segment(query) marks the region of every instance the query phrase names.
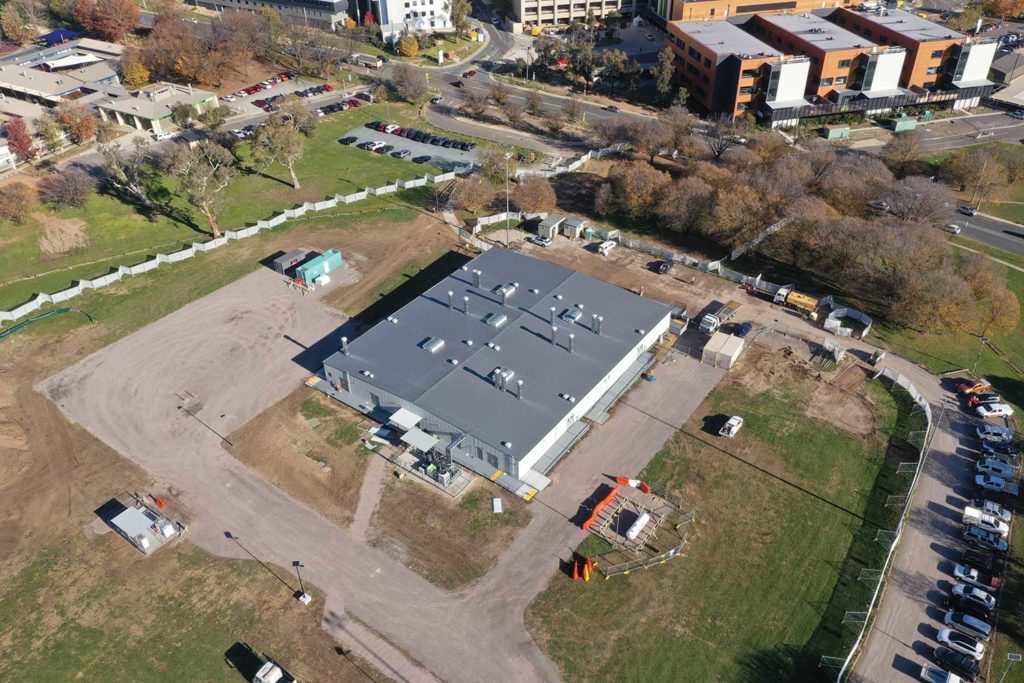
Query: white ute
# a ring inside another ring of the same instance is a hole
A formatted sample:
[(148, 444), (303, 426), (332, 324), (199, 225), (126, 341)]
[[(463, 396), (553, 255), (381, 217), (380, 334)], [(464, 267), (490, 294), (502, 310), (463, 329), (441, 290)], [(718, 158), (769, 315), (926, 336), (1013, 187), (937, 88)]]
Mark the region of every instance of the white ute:
[(281, 667), (272, 660), (268, 660), (253, 677), (252, 683), (298, 683), (298, 681), (285, 672)]

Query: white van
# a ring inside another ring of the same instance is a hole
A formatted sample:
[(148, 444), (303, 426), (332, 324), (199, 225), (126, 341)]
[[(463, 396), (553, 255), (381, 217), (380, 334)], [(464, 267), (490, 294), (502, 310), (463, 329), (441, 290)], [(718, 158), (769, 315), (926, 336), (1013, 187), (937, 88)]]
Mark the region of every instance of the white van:
[(597, 252), (603, 256), (607, 256), (616, 246), (616, 242), (608, 240), (601, 243), (597, 248)]

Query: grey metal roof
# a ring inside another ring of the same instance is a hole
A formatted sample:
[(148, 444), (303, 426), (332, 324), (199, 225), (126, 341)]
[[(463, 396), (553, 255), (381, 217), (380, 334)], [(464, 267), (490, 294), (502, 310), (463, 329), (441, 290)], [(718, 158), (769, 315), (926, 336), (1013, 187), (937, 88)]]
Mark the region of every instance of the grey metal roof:
[[(850, 8), (839, 8), (849, 11), (878, 26), (883, 26), (919, 42), (923, 42), (966, 38), (965, 34), (958, 32), (947, 27), (928, 20), (914, 13), (901, 9), (889, 9), (880, 14), (876, 11), (855, 11)], [(814, 13), (836, 12), (839, 10), (818, 10)]]
[[(650, 330), (669, 315), (671, 307), (560, 266), (502, 249), (492, 248), (348, 344), (350, 356), (335, 352), (324, 363), (416, 405), (519, 460), (576, 407), (560, 394), (582, 399), (620, 361), (632, 353), (642, 337), (640, 330)], [(498, 366), (514, 372), (504, 392), (498, 389), (489, 377)], [(515, 282), (516, 289), (503, 306), (493, 288)], [(427, 338), (445, 339), (444, 346), (434, 354), (420, 346)], [(490, 313), (502, 313), (508, 320), (497, 328), (482, 321)], [(582, 312), (578, 323), (572, 324), (558, 317), (570, 308)], [(600, 336), (591, 331), (593, 313), (603, 317)], [(551, 343), (550, 309), (555, 306), (556, 344)], [(474, 287), (473, 270), (481, 270), (481, 287)], [(518, 380), (523, 380), (521, 401), (514, 396)], [(572, 354), (568, 351), (569, 332), (574, 334)], [(453, 291), (454, 307), (448, 308), (448, 291)], [(469, 315), (463, 313), (464, 297), (468, 297)], [(368, 380), (363, 370), (375, 376)]]
[(841, 50), (862, 47), (869, 48), (876, 44), (869, 40), (834, 24), (819, 16), (809, 13), (788, 15), (757, 15), (758, 19), (766, 23), (771, 24), (796, 37), (825, 51)]
[(669, 23), (676, 27), (685, 35), (704, 46), (720, 57), (732, 55), (781, 57), (782, 53), (744, 30), (729, 20), (710, 21), (673, 21)]

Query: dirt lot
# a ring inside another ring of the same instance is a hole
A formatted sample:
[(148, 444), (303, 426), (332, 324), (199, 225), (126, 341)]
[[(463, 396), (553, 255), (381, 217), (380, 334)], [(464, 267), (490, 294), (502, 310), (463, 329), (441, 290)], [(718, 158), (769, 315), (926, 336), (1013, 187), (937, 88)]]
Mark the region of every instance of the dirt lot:
[(363, 662), (338, 655), (333, 638), (318, 625), (323, 597), (314, 593), (315, 603), (303, 608), (279, 578), (294, 583), (294, 576), (284, 567), (261, 567), (256, 561), (220, 561), (182, 541), (146, 558), (109, 529), (105, 535), (79, 534), (43, 554), (12, 580), (11, 590), (0, 597), (0, 647), (6, 654), (0, 664), (0, 679), (42, 681), (97, 680), (164, 680), (167, 671), (175, 672), (175, 680), (233, 682), (251, 680), (253, 659), (241, 656), (243, 643), (276, 659), (302, 680), (350, 682), (367, 680), (362, 671), (373, 671)]
[[(456, 501), (415, 481), (392, 479), (383, 492), (369, 532), (369, 542), (438, 585), (451, 589), (463, 588), (484, 575), (511, 544), (521, 528), (529, 522), (531, 516), (524, 501), (479, 479)], [(504, 513), (492, 513), (491, 500), (494, 496), (504, 499)]]
[(308, 504), (342, 527), (351, 523), (358, 501), (360, 487), (369, 457), (358, 441), (360, 423), (364, 421), (364, 417), (334, 402), (329, 402), (313, 389), (301, 386), (285, 399), (249, 422), (231, 437), (230, 451), (239, 459), (255, 469), (263, 478)]

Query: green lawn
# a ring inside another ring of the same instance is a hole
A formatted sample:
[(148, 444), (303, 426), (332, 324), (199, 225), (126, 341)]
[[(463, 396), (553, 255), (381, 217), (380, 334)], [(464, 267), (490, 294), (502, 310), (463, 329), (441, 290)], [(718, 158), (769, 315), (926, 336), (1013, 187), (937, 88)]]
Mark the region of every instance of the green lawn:
[[(984, 199), (980, 211), (1011, 221), (1024, 224), (1024, 179), (1012, 184), (999, 196)], [(1011, 155), (1018, 158), (1024, 157), (1024, 145), (1001, 142), (990, 142), (957, 149), (956, 152), (982, 149)], [(935, 152), (926, 158), (936, 173), (941, 162), (952, 155), (953, 151)], [(971, 196), (968, 190), (964, 198), (969, 200)]]
[[(870, 512), (885, 509), (876, 499), (907, 483), (892, 481), (888, 439), (896, 425), (897, 405), (886, 389), (873, 383), (866, 389), (877, 405), (876, 433), (861, 439), (804, 415), (802, 397), (815, 383), (778, 381), (758, 394), (730, 380), (717, 388), (687, 427), (675, 435), (640, 477), (686, 495), (698, 512), (687, 555), (655, 568), (588, 584), (573, 583), (560, 574), (529, 609), (527, 623), (569, 680), (619, 681), (821, 681), (820, 655), (845, 656), (856, 632), (840, 624), (843, 610), (865, 605), (873, 588), (855, 580), (861, 566), (880, 566), (883, 548), (872, 542), (875, 526), (890, 523)], [(729, 443), (701, 431), (701, 417), (720, 413), (744, 415), (745, 429)], [(583, 552), (600, 552), (600, 543), (586, 542)], [(787, 483), (757, 471), (751, 464), (772, 472)], [(747, 462), (732, 457), (718, 448), (727, 449)]]

